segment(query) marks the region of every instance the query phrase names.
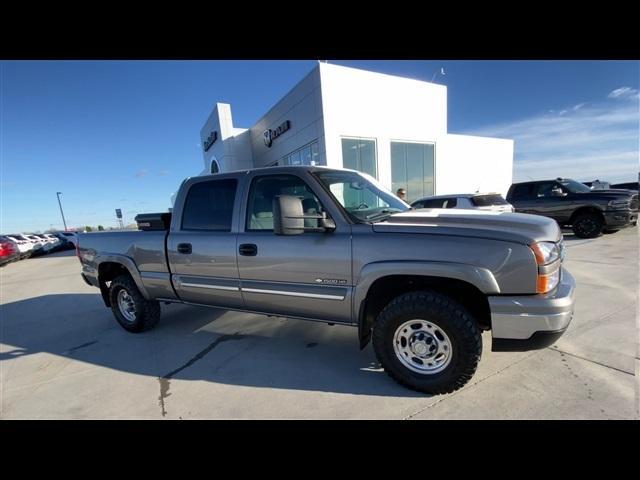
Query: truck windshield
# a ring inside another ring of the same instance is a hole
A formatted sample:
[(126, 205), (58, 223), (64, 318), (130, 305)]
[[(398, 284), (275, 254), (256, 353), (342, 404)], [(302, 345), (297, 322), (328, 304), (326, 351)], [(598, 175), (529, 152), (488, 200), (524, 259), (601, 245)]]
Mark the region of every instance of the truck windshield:
[(558, 182), (572, 193), (587, 193), (591, 191), (589, 187), (579, 182), (569, 179), (565, 179)]
[(373, 223), (385, 219), (392, 214), (409, 210), (410, 206), (398, 198), (368, 175), (355, 172), (343, 171), (315, 172), (317, 177), (325, 186), (335, 199), (354, 220)]

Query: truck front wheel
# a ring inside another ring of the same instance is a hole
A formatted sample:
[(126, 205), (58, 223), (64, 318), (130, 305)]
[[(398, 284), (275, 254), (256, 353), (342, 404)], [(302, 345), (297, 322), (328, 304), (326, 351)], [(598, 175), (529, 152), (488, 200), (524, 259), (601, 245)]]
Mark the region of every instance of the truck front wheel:
[(441, 394), (453, 392), (467, 383), (475, 373), (482, 351), (482, 342), (480, 330), (477, 323), (461, 305), (445, 295), (428, 291), (419, 291), (404, 294), (396, 298), (385, 307), (379, 315), (374, 325), (373, 336), (373, 345), (377, 358), (387, 373), (397, 382), (408, 388), (430, 394)]
[(581, 213), (573, 220), (572, 229), (576, 237), (583, 238), (593, 238), (597, 237), (603, 232), (604, 222), (601, 216), (593, 213)]
[(122, 275), (112, 280), (109, 290), (110, 304), (115, 317), (119, 324), (126, 330), (130, 332), (137, 333), (148, 330), (155, 326), (159, 321), (161, 312), (159, 302), (147, 300), (141, 294), (132, 278), (127, 275)]

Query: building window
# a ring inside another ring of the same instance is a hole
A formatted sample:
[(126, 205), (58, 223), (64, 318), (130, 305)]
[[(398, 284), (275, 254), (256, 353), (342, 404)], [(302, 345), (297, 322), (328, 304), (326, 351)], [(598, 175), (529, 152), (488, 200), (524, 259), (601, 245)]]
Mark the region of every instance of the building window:
[(342, 159), (344, 168), (356, 170), (367, 174), (377, 179), (377, 168), (376, 145), (375, 139), (351, 138), (342, 138)]
[(318, 165), (318, 143), (315, 141), (283, 157), (276, 165)]
[(210, 172), (211, 174), (215, 174), (219, 173), (219, 166), (216, 160), (212, 160), (211, 163), (210, 168)]
[(409, 203), (425, 196), (433, 195), (435, 190), (434, 185), (435, 144), (425, 143), (395, 142), (391, 141), (391, 150), (392, 189), (395, 193), (399, 188), (404, 188), (407, 193), (407, 200)]

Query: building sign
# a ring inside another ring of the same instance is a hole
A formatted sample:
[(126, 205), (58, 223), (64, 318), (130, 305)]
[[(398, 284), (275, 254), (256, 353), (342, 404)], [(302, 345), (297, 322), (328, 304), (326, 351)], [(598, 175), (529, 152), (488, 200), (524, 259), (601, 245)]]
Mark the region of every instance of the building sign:
[(270, 129), (264, 131), (263, 135), (263, 139), (266, 146), (270, 148), (272, 144), (273, 140), (280, 136), (290, 128), (290, 121), (286, 120), (274, 130)]
[(116, 215), (118, 219), (122, 219), (122, 214), (121, 209), (116, 209), (115, 212), (116, 210)]
[(217, 131), (212, 131), (205, 141), (204, 142), (203, 147), (205, 152), (207, 152), (215, 142), (216, 141), (218, 136)]

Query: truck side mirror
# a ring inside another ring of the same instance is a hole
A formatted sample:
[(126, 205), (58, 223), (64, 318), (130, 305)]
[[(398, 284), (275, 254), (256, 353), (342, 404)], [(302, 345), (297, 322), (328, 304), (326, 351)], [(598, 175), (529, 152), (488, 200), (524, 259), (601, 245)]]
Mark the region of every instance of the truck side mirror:
[[(301, 197), (288, 195), (278, 195), (273, 200), (273, 212), (274, 234), (279, 235), (297, 235), (306, 232), (326, 232), (335, 230), (336, 226), (334, 221), (326, 216), (326, 213), (316, 214), (304, 214)], [(304, 219), (318, 219), (320, 227), (304, 227)]]

